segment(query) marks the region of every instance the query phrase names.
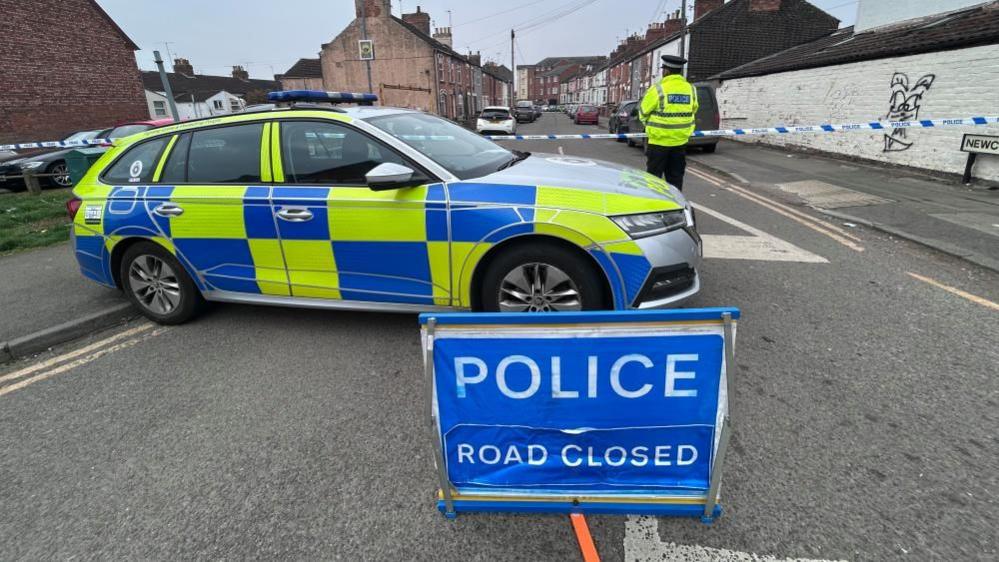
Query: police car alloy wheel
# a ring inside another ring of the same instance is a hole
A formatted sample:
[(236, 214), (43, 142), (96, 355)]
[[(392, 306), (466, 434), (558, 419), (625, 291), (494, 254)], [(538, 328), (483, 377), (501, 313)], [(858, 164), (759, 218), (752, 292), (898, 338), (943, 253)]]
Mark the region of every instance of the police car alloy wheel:
[(558, 244), (545, 242), (512, 247), (504, 251), (491, 262), (485, 272), (482, 282), (482, 308), (487, 311), (510, 312), (551, 312), (605, 309), (605, 296), (602, 281), (592, 265), (582, 256)]
[(186, 321), (197, 313), (203, 302), (201, 295), (180, 263), (165, 249), (153, 243), (140, 243), (129, 248), (123, 257), (120, 276), (122, 288), (127, 296), (143, 315), (159, 323), (166, 324), (178, 324)]
[(581, 298), (577, 286), (567, 274), (557, 267), (547, 264), (535, 262), (519, 266), (510, 271), (501, 282), (498, 299), (500, 310), (504, 312), (531, 312), (576, 311), (581, 310)]

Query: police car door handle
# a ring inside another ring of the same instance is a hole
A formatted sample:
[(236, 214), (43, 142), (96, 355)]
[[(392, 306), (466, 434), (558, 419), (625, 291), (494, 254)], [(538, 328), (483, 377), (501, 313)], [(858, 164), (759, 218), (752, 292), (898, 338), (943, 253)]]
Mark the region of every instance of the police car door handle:
[(169, 203), (165, 203), (160, 205), (153, 210), (154, 213), (162, 217), (172, 217), (181, 215), (184, 212), (182, 208), (174, 204)]
[(313, 218), (313, 214), (309, 209), (302, 207), (283, 207), (277, 211), (278, 218), (290, 222), (304, 222)]

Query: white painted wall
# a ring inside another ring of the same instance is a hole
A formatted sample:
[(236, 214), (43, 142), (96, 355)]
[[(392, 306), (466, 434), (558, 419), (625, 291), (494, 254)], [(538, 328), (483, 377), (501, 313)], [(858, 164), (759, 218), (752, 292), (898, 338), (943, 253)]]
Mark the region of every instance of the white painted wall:
[[(723, 128), (863, 122), (898, 118), (888, 117), (893, 94), (891, 83), (895, 73), (904, 73), (908, 79), (907, 97), (919, 95), (918, 119), (933, 119), (995, 115), (999, 96), (999, 44), (972, 48), (869, 61), (724, 81), (717, 91)], [(885, 132), (813, 133), (740, 137), (741, 141), (804, 147), (896, 164), (952, 173), (962, 174), (967, 155), (959, 150), (962, 134), (966, 132), (999, 135), (999, 125), (908, 129), (902, 141), (912, 144), (906, 149), (897, 141), (889, 141), (891, 150), (885, 150)], [(999, 181), (999, 157), (980, 156), (974, 170), (974, 177)], [(917, 85), (920, 79), (932, 74), (932, 82), (928, 89)]]
[(858, 32), (906, 20), (935, 14), (948, 12), (984, 3), (983, 0), (859, 0), (854, 31)]

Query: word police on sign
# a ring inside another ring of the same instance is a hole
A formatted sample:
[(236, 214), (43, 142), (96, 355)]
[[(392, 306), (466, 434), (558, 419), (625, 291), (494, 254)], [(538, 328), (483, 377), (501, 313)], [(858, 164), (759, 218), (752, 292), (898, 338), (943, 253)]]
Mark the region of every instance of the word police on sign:
[(709, 521), (720, 513), (717, 496), (727, 435), (728, 387), (727, 366), (733, 364), (736, 308), (544, 314), (421, 314), (433, 444), (440, 483), (439, 508), (450, 517), (461, 511), (532, 511), (698, 515)]
[(999, 136), (976, 134), (969, 134), (967, 133), (962, 136), (961, 150), (968, 153), (963, 179), (963, 183), (970, 184), (972, 177), (972, 169), (975, 163), (978, 154), (982, 154), (999, 155)]

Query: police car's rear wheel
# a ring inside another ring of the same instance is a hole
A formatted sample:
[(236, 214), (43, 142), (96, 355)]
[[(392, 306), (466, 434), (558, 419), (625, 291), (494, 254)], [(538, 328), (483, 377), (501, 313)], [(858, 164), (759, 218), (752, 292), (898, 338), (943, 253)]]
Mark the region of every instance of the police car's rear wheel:
[(592, 310), (601, 309), (604, 301), (602, 283), (593, 268), (571, 252), (557, 245), (544, 243), (530, 246), (520, 246), (498, 256), (489, 266), (484, 276), (482, 287), (482, 302), (484, 310), (504, 312), (550, 312)]
[(174, 256), (160, 246), (150, 243), (139, 243), (127, 249), (122, 261), (120, 278), (124, 291), (127, 296), (143, 315), (159, 323), (166, 324), (179, 324), (185, 322), (197, 313), (203, 302), (200, 292)]

